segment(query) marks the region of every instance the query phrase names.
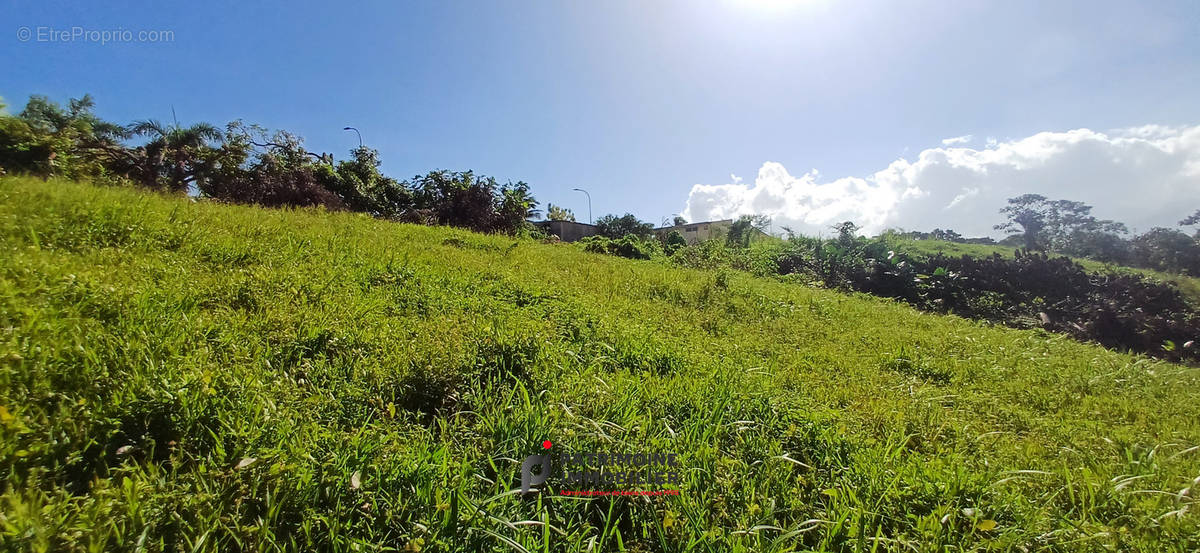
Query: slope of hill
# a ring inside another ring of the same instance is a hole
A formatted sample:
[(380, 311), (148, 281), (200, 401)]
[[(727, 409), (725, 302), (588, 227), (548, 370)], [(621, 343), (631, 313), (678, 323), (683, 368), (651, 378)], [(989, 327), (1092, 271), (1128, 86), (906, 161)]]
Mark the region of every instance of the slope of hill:
[[(1005, 257), (1013, 257), (1016, 248), (1001, 245), (971, 244), (929, 239), (920, 240), (901, 238), (892, 238), (899, 249), (913, 254), (958, 256), (967, 255), (974, 257), (987, 257), (998, 253)], [(1089, 271), (1101, 272), (1137, 273), (1151, 277), (1160, 281), (1172, 283), (1193, 302), (1200, 303), (1200, 279), (1186, 275), (1166, 273), (1149, 269), (1130, 267), (1083, 258), (1072, 258)]]
[[(1200, 547), (1200, 460), (1200, 370), (1104, 350), (1040, 331), (1018, 331), (918, 312), (901, 304), (720, 271), (708, 272), (584, 253), (573, 246), (378, 221), (359, 215), (228, 206), (65, 182), (3, 178), (0, 185), (0, 463), (0, 542), (6, 550), (330, 550), (595, 551), (1008, 549), (1186, 551)], [(556, 452), (677, 453), (683, 480), (677, 497), (588, 497), (519, 493), (522, 458), (540, 452), (546, 439)]]

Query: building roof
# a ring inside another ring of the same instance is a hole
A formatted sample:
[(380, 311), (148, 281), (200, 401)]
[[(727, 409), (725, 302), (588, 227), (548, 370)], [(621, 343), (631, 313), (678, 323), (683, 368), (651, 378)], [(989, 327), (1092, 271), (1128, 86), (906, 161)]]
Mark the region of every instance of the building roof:
[(726, 224), (724, 223), (732, 224), (734, 219), (722, 219), (724, 220), (703, 221), (686, 223), (682, 225), (673, 225), (655, 228), (654, 231), (660, 231), (669, 230), (692, 226), (710, 224)]

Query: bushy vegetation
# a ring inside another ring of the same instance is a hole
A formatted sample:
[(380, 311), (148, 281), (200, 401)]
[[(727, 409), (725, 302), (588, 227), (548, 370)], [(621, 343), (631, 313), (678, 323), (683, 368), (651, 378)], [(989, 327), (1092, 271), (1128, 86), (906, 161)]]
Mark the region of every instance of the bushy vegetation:
[(575, 222), (576, 220), (573, 212), (569, 209), (558, 206), (552, 204), (548, 204), (546, 214), (546, 219), (550, 221), (566, 221)]
[(621, 216), (611, 214), (603, 216), (595, 221), (595, 225), (599, 236), (611, 239), (622, 239), (628, 236), (639, 239), (650, 239), (654, 226), (650, 223), (642, 221), (632, 214), (627, 213)]
[[(63, 181), (2, 178), (0, 193), (0, 549), (43, 551), (548, 551), (1037, 550), (1192, 551), (1200, 546), (1194, 478), (1200, 473), (1200, 374), (1189, 368), (1094, 347), (1039, 330), (1015, 330), (926, 314), (895, 302), (759, 278), (725, 268), (702, 270), (588, 254), (573, 246), (389, 222), (317, 209), (264, 210)], [(518, 496), (520, 461), (546, 439), (572, 451), (674, 451), (687, 471), (678, 498)], [(759, 244), (733, 252), (749, 260)]]
[(970, 256), (914, 258), (882, 250), (880, 242), (866, 242), (862, 251), (826, 251), (824, 256), (808, 254), (803, 250), (778, 258), (781, 270), (817, 276), (838, 287), (899, 299), (925, 310), (997, 322), (1019, 327), (1039, 327), (1098, 342), (1113, 349), (1137, 351), (1176, 360), (1200, 361), (1200, 353), (1191, 343), (1200, 336), (1200, 314), (1175, 287), (1136, 274), (1090, 273), (1069, 258), (1019, 251), (1013, 259), (997, 255), (980, 258)]
[[(944, 229), (936, 228), (931, 232), (913, 231), (897, 231), (893, 230), (892, 232), (905, 238), (916, 240), (928, 240), (950, 242), (962, 244), (977, 244), (992, 245), (1001, 243), (989, 237), (965, 237), (958, 233), (950, 229)], [(1011, 236), (1019, 240), (1022, 238), (1018, 235)]]
[(746, 248), (751, 244), (752, 238), (757, 235), (762, 236), (766, 234), (763, 231), (769, 223), (769, 219), (764, 216), (752, 216), (746, 215), (734, 220), (729, 229), (725, 237), (726, 245), (732, 248)]
[(871, 239), (856, 236), (854, 225), (843, 225), (838, 239), (795, 237), (783, 242), (765, 243), (753, 248), (727, 248), (713, 241), (675, 251), (670, 260), (692, 268), (730, 267), (762, 275), (779, 275), (804, 283), (898, 299), (926, 311), (951, 314), (1023, 328), (1041, 327), (1121, 350), (1129, 350), (1175, 360), (1200, 361), (1200, 349), (1192, 346), (1200, 336), (1200, 310), (1174, 285), (1131, 272), (1089, 271), (1070, 258), (1017, 250), (1014, 255), (912, 255), (901, 250), (891, 236)]
[(482, 232), (522, 233), (528, 230), (526, 220), (536, 213), (537, 203), (525, 182), (499, 184), (495, 179), (470, 172), (433, 171), (404, 182), (381, 174), (378, 151), (361, 146), (352, 151), (350, 159), (335, 162), (332, 155), (307, 152), (300, 136), (233, 121), (222, 130), (203, 122), (186, 127), (147, 119), (124, 126), (102, 121), (92, 113), (93, 103), (88, 96), (71, 101), (65, 109), (45, 97), (33, 96), (24, 110), (15, 116), (0, 114), (0, 171), (48, 178), (58, 176), (114, 184), (127, 183), (169, 193), (193, 194), (222, 201), (276, 207), (320, 207), (361, 212), (385, 219), (463, 227)]
[(620, 238), (611, 238), (601, 235), (582, 238), (578, 243), (587, 252), (612, 255), (632, 259), (648, 260), (661, 251), (655, 241), (639, 238), (633, 235), (626, 235)]
[(687, 241), (678, 230), (671, 230), (666, 236), (663, 242), (664, 253), (671, 255), (676, 251), (687, 246)]
[[(1128, 230), (1123, 223), (1098, 219), (1091, 215), (1091, 206), (1078, 201), (1052, 200), (1038, 194), (1026, 194), (1009, 200), (1008, 205), (999, 210), (1008, 220), (994, 228), (1009, 232), (1011, 236), (999, 242), (986, 238), (965, 238), (952, 230), (937, 229), (928, 233), (916, 231), (896, 232), (900, 236), (917, 240), (935, 240), (966, 244), (998, 245), (1020, 247), (1030, 251), (1046, 251), (1113, 264), (1200, 277), (1200, 230), (1193, 237), (1178, 229), (1158, 227), (1127, 239)], [(1180, 227), (1200, 225), (1200, 210), (1194, 215), (1179, 222)]]
[[(750, 235), (766, 222), (743, 216), (735, 222), (726, 237), (688, 246), (678, 233), (663, 235), (654, 243), (630, 234), (619, 240), (598, 236), (581, 241), (586, 251), (644, 260), (664, 254), (678, 265), (701, 269), (732, 268), (763, 276), (781, 276), (806, 283), (902, 300), (925, 311), (951, 314), (1023, 328), (1041, 327), (1116, 349), (1139, 352), (1178, 361), (1200, 362), (1200, 347), (1193, 347), (1200, 336), (1200, 319), (1194, 282), (1153, 278), (1140, 273), (1101, 266), (1087, 268), (1071, 258), (1016, 248), (1003, 255), (987, 242), (962, 240), (955, 232), (938, 230), (934, 236), (973, 245), (958, 256), (917, 251), (906, 252), (900, 246), (914, 234), (893, 232), (871, 239), (858, 236), (858, 228), (849, 221), (836, 226), (837, 239), (823, 239), (792, 235), (788, 240), (768, 240), (751, 245)], [(1115, 228), (1111, 222), (1088, 221), (1086, 214), (1090, 208), (1075, 202), (1066, 202), (1075, 214), (1073, 221), (1087, 228)], [(1044, 236), (1061, 236), (1062, 223), (1035, 225), (1027, 220), (1030, 229), (1038, 227)], [(625, 227), (638, 228), (636, 219), (627, 214)], [(1176, 285), (1183, 282), (1191, 297)], [(1059, 222), (1067, 217), (1055, 216), (1048, 219)], [(1077, 237), (1081, 231), (1065, 234)]]

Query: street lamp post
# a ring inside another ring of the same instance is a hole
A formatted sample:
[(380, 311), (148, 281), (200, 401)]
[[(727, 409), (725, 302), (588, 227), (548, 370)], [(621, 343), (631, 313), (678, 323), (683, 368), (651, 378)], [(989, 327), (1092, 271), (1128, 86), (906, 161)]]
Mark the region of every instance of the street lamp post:
[(583, 189), (579, 188), (574, 188), (573, 191), (578, 191), (584, 193), (587, 197), (588, 201), (589, 215), (589, 224), (593, 223), (592, 217), (592, 213), (590, 193)]
[(349, 131), (353, 130), (357, 134), (359, 143), (359, 148), (363, 148), (363, 144), (361, 134), (358, 129), (348, 126), (343, 129), (345, 131)]

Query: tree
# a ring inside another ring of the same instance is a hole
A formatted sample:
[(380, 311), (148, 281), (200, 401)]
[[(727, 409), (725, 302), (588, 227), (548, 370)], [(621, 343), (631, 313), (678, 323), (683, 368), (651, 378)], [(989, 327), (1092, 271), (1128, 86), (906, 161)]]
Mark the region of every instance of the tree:
[(1015, 248), (1021, 248), (1025, 243), (1023, 233), (1017, 232), (1006, 237), (996, 242), (997, 245)]
[(948, 229), (944, 230), (936, 227), (930, 234), (931, 239), (953, 242), (958, 242), (964, 239), (962, 235), (952, 230)]
[(627, 213), (620, 217), (611, 214), (603, 216), (595, 222), (598, 234), (613, 239), (621, 238), (627, 235), (632, 235), (641, 238), (647, 238), (651, 236), (653, 229), (653, 225), (639, 220), (634, 215)]
[(46, 178), (55, 175), (77, 178), (103, 177), (109, 174), (109, 164), (119, 159), (127, 167), (132, 155), (118, 142), (127, 136), (121, 126), (101, 120), (91, 112), (95, 104), (89, 95), (69, 100), (67, 109), (43, 96), (33, 94), (22, 112), (18, 116), (0, 115), (0, 165), (12, 171), (29, 173)]
[(1097, 244), (1111, 244), (1114, 239), (1120, 240), (1119, 235), (1129, 233), (1124, 224), (1108, 220), (1100, 220), (1089, 214), (1092, 207), (1080, 202), (1065, 200), (1057, 200), (1050, 203), (1049, 218), (1047, 223), (1046, 232), (1050, 247), (1056, 251), (1081, 256), (1091, 256), (1100, 252), (1093, 250)]
[[(1179, 222), (1179, 226), (1193, 226), (1200, 225), (1200, 210), (1197, 210), (1196, 212), (1184, 219)], [(1200, 241), (1200, 228), (1198, 228), (1195, 235), (1196, 239)]]
[(223, 136), (219, 130), (207, 123), (198, 123), (186, 128), (178, 125), (166, 126), (155, 120), (136, 121), (127, 130), (130, 135), (149, 137), (149, 141), (138, 150), (141, 154), (140, 180), (147, 187), (179, 193), (185, 192), (205, 176), (204, 150), (212, 148), (211, 142), (221, 140)]
[(53, 133), (61, 133), (73, 129), (84, 135), (113, 139), (123, 138), (127, 136), (124, 129), (119, 125), (101, 120), (91, 112), (95, 105), (90, 95), (86, 94), (82, 97), (69, 100), (67, 109), (63, 110), (59, 105), (44, 96), (32, 95), (21, 115), (31, 126), (42, 132)]
[(664, 250), (668, 256), (681, 248), (687, 246), (687, 242), (683, 235), (677, 230), (672, 230), (666, 237), (664, 244)]
[(495, 212), (495, 196), (498, 185), (494, 178), (477, 176), (472, 171), (458, 172), (441, 170), (431, 172), (424, 176), (417, 177), (411, 186), (414, 194), (414, 208), (421, 210), (428, 210), (433, 223), (468, 228), (486, 233), (493, 229)]
[[(33, 96), (19, 116), (7, 115), (0, 100), (0, 171), (16, 171), (48, 177), (56, 174), (71, 177), (127, 177), (148, 188), (179, 193), (194, 190), (210, 198), (271, 206), (320, 206), (364, 212), (380, 218), (464, 227), (483, 232), (521, 233), (539, 206), (526, 182), (498, 185), (495, 179), (466, 172), (434, 171), (405, 183), (383, 175), (378, 151), (362, 146), (351, 151), (352, 157), (335, 165), (332, 155), (320, 155), (305, 149), (300, 136), (233, 121), (221, 131), (205, 122), (186, 127), (145, 120), (123, 127), (102, 121), (91, 113), (93, 102), (89, 96), (71, 100), (66, 109), (41, 96)], [(122, 142), (136, 135), (145, 141), (134, 148)], [(569, 210), (557, 214), (574, 220)]]
[(1000, 213), (1008, 217), (1008, 222), (993, 226), (997, 230), (1002, 230), (1012, 234), (1020, 232), (1023, 239), (1025, 248), (1031, 250), (1039, 250), (1044, 249), (1042, 232), (1046, 225), (1046, 197), (1035, 194), (1026, 194), (1008, 200), (1009, 205), (1001, 209)]
[(1096, 231), (1078, 231), (1072, 234), (1068, 242), (1059, 248), (1059, 252), (1078, 257), (1086, 257), (1100, 261), (1114, 263), (1128, 263), (1131, 251), (1131, 243), (1115, 233)]
[(687, 225), (688, 221), (684, 217), (676, 215), (673, 219), (673, 226), (680, 226)]
[(4, 116), (0, 118), (0, 166), (8, 171), (31, 174), (47, 178), (54, 173), (52, 165), (53, 155), (57, 148), (51, 137), (36, 131), (20, 117)]
[(338, 163), (335, 170), (338, 178), (331, 184), (332, 190), (354, 209), (367, 212), (380, 218), (396, 219), (412, 208), (415, 202), (413, 192), (402, 183), (393, 178), (384, 175), (379, 169), (381, 162), (378, 151), (364, 146), (360, 146), (352, 150), (352, 158)]
[(1130, 241), (1134, 263), (1140, 266), (1171, 272), (1185, 272), (1192, 275), (1200, 275), (1200, 245), (1193, 238), (1182, 232), (1175, 229), (1157, 227), (1141, 235), (1135, 237)]
[(860, 227), (851, 221), (845, 221), (830, 228), (836, 231), (838, 235), (837, 240), (839, 245), (846, 246), (851, 245), (856, 241)]
[(1128, 232), (1124, 224), (1108, 220), (1099, 220), (1090, 214), (1092, 207), (1081, 202), (1068, 200), (1050, 200), (1044, 196), (1036, 194), (1026, 194), (1008, 200), (1008, 205), (999, 211), (1008, 218), (1008, 222), (994, 226), (995, 230), (1003, 230), (1011, 234), (1021, 233), (1026, 250), (1045, 250), (1050, 249), (1067, 252), (1073, 248), (1072, 244), (1094, 242), (1099, 239), (1093, 234), (1123, 234)]
[(226, 201), (275, 207), (284, 206), (321, 206), (331, 209), (358, 209), (336, 192), (343, 181), (328, 163), (319, 162), (321, 157), (304, 149), (302, 139), (284, 131), (269, 132), (261, 127), (236, 121), (228, 124), (218, 147), (201, 149), (200, 156), (205, 178), (196, 180), (197, 189), (206, 196)]
[(412, 209), (405, 213), (404, 220), (469, 228), (481, 232), (501, 232), (514, 233), (525, 227), (526, 221), (537, 213), (537, 202), (531, 194), (529, 185), (523, 182), (511, 183), (499, 186), (494, 178), (475, 175), (472, 171), (456, 172), (442, 170), (416, 177), (409, 187), (413, 196)]
[(756, 232), (766, 234), (761, 230), (769, 224), (769, 218), (764, 215), (743, 215), (733, 222), (726, 236), (726, 244), (730, 247), (745, 247), (749, 245), (751, 238)]
[(499, 202), (496, 209), (496, 220), (493, 226), (493, 230), (514, 234), (526, 226), (528, 220), (536, 216), (537, 212), (537, 202), (531, 194), (529, 185), (522, 181), (505, 184), (500, 189)]
[(571, 210), (550, 204), (547, 205), (547, 219), (553, 221), (568, 221), (575, 222), (576, 218)]

